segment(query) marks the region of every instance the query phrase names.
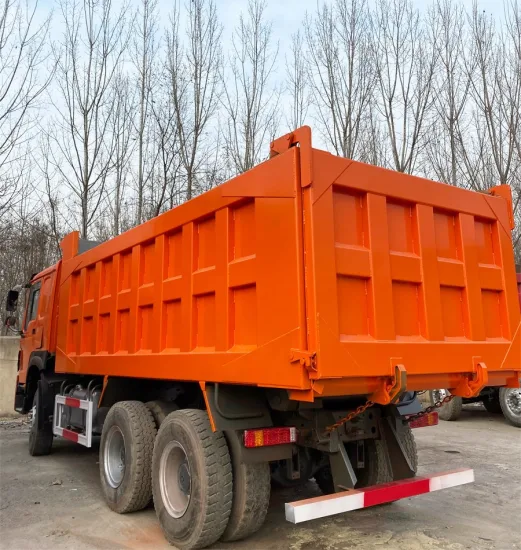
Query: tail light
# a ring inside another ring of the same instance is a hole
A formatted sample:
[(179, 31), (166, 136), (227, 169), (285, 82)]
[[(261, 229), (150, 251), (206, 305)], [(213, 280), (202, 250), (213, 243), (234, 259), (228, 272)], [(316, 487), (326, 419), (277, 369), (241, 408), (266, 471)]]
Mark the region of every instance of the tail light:
[(249, 448), (294, 443), (297, 439), (297, 431), (295, 427), (280, 427), (276, 428), (271, 428), (248, 430), (244, 430), (244, 447)]
[(414, 420), (409, 423), (410, 428), (418, 428), (438, 425), (439, 418), (437, 412), (433, 411), (433, 412), (428, 413), (423, 416), (418, 418)]

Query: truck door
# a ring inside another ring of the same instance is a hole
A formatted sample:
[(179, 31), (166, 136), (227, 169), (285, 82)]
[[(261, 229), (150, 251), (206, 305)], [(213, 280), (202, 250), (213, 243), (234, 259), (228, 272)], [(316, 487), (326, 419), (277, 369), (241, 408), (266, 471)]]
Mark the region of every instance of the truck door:
[(38, 316), (38, 310), (40, 303), (41, 279), (33, 283), (30, 289), (22, 328), (22, 333), (20, 345), (21, 351), (21, 355), (19, 377), (19, 382), (24, 384), (26, 379), (29, 360), (32, 352), (37, 349), (41, 348), (42, 343), (43, 325), (43, 318)]

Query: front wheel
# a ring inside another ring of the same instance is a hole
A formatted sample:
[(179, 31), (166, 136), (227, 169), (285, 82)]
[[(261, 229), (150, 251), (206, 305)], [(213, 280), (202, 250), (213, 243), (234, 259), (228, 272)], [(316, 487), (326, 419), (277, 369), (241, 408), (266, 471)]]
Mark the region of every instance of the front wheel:
[(42, 407), (40, 405), (42, 401), (42, 388), (39, 381), (33, 400), (33, 405), (31, 411), (31, 426), (29, 434), (29, 454), (32, 456), (37, 456), (48, 455), (51, 451), (53, 440), (52, 424), (44, 418), (42, 420), (40, 417)]
[(517, 427), (521, 427), (521, 389), (517, 388), (500, 388), (499, 393), (499, 401), (503, 414), (509, 423)]
[(206, 412), (194, 409), (186, 409), (173, 412), (166, 417), (159, 430), (154, 447), (152, 470), (152, 484), (155, 509), (162, 531), (169, 542), (181, 550), (191, 550), (208, 546), (215, 542), (223, 535), (228, 523), (232, 506), (232, 467), (227, 444), (223, 432), (213, 432)]

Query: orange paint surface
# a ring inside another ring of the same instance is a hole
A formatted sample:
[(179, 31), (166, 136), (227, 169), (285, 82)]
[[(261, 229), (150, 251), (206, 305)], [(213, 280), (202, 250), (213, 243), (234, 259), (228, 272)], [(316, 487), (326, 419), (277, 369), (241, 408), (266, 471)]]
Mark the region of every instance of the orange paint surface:
[[(511, 206), (504, 188), (494, 195), (481, 194), (340, 158), (311, 147), (310, 129), (304, 128), (273, 143), (271, 160), (200, 196), (78, 256), (78, 234), (67, 235), (62, 244), (63, 260), (54, 273), (59, 279), (54, 296), (60, 308), (47, 338), (51, 350), (55, 331), (57, 372), (246, 384), (293, 389), (293, 398), (373, 392), (380, 381), (392, 376), (396, 357), (407, 372), (408, 389), (453, 387), (474, 372), (476, 363), (486, 364), (490, 384), (510, 384), (521, 372), (521, 340), (519, 303), (511, 237)], [(290, 359), (292, 349), (316, 354), (311, 367)], [(297, 135), (301, 147), (287, 147)]]

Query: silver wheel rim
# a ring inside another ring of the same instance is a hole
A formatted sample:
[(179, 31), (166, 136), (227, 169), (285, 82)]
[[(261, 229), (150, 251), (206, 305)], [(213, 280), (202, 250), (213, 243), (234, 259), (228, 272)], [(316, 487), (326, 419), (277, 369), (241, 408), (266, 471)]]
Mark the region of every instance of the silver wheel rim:
[(442, 400), (446, 397), (450, 395), (449, 391), (445, 389), (437, 389), (432, 392), (434, 402), (437, 402)]
[(112, 488), (116, 488), (119, 487), (123, 479), (125, 471), (125, 443), (123, 434), (118, 426), (112, 426), (109, 431), (104, 451), (104, 465), (107, 481)]
[(190, 466), (187, 457), (186, 452), (181, 444), (176, 441), (171, 441), (164, 448), (160, 458), (159, 479), (160, 490), (163, 503), (170, 516), (177, 518), (183, 517), (189, 505), (191, 496), (191, 475)]
[(509, 411), (516, 416), (521, 416), (521, 389), (507, 389), (505, 393), (504, 399)]

